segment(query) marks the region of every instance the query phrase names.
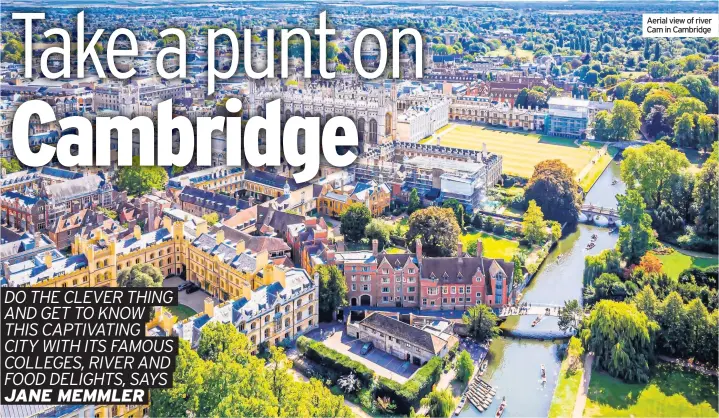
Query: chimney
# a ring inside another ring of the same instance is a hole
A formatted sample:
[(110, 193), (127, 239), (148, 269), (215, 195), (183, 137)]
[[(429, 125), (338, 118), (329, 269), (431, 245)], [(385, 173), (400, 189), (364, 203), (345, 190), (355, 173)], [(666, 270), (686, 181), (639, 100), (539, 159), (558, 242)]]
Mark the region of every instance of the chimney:
[(44, 254), (44, 263), (47, 269), (48, 269), (52, 268), (52, 264), (53, 260), (52, 253), (49, 251)]
[(372, 252), (375, 257), (378, 255), (378, 241), (377, 239), (373, 239), (372, 242)]
[(204, 313), (210, 317), (211, 318), (213, 317), (214, 313), (214, 302), (212, 298), (207, 296), (204, 300)]
[(216, 244), (218, 245), (224, 242), (225, 238), (224, 234), (224, 230), (220, 229), (216, 232)]
[(147, 232), (151, 232), (155, 230), (154, 219), (155, 221), (155, 206), (153, 201), (148, 201), (147, 205), (148, 219), (148, 223)]
[(461, 241), (462, 240), (460, 240), (457, 245), (457, 255), (459, 258), (463, 257), (463, 245)]
[(245, 250), (245, 241), (243, 240), (239, 240), (236, 244), (236, 255), (238, 255), (242, 254)]
[(481, 238), (477, 240), (477, 257), (483, 258), (483, 244)]
[(140, 226), (136, 224), (133, 229), (133, 237), (137, 240), (139, 240), (141, 238), (142, 232)]
[(419, 264), (423, 263), (422, 262), (422, 244), (420, 239), (416, 239), (415, 243), (416, 247), (416, 256)]

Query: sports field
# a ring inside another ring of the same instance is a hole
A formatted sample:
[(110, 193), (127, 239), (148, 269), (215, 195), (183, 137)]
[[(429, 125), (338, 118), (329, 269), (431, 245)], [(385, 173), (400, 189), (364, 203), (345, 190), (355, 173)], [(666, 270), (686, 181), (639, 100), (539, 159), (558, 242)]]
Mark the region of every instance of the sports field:
[[(574, 144), (573, 139), (551, 137), (533, 133), (525, 133), (520, 131), (498, 130), (474, 125), (450, 124), (448, 128), (438, 131), (439, 144), (443, 146), (478, 150), (482, 150), (482, 144), (486, 143), (488, 151), (499, 154), (503, 156), (503, 172), (528, 178), (532, 175), (535, 164), (547, 159), (562, 159), (578, 176), (597, 154), (597, 150), (593, 148)], [(436, 139), (429, 138), (423, 143), (436, 144)]]

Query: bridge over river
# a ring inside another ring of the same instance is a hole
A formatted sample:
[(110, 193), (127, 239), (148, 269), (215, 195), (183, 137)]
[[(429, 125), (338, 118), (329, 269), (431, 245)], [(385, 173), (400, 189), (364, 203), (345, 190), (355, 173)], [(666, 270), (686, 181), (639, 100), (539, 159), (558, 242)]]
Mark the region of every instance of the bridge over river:
[(523, 316), (521, 315), (537, 316), (541, 315), (548, 316), (558, 316), (559, 309), (563, 306), (548, 304), (532, 304), (519, 307), (508, 307), (501, 310), (498, 316), (500, 318), (506, 318), (510, 316)]
[[(619, 215), (616, 208), (606, 207), (590, 204), (584, 204), (581, 206), (580, 221), (596, 220), (599, 216), (606, 218), (609, 225), (615, 225), (619, 219)], [(583, 214), (585, 218), (581, 218)], [(594, 222), (598, 224), (600, 223)]]

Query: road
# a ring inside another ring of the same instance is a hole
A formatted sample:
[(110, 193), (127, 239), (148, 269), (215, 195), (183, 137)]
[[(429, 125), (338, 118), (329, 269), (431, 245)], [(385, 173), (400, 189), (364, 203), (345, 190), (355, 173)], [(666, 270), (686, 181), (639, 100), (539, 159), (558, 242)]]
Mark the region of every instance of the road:
[(583, 412), (585, 408), (589, 385), (591, 380), (592, 368), (594, 357), (594, 353), (588, 353), (585, 359), (583, 377), (582, 384), (576, 398), (575, 404), (573, 412), (573, 418), (580, 418), (583, 416)]

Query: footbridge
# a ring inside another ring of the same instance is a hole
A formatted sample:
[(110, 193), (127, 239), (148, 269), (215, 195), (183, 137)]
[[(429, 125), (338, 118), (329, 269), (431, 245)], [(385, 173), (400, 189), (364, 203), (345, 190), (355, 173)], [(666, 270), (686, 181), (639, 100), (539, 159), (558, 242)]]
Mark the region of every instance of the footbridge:
[(536, 316), (542, 315), (547, 316), (558, 316), (560, 310), (563, 306), (559, 305), (545, 304), (527, 304), (519, 307), (507, 307), (502, 309), (499, 313), (499, 318), (506, 318), (510, 316), (519, 316), (523, 315)]
[(619, 218), (618, 212), (616, 208), (603, 207), (590, 204), (585, 204), (581, 206), (581, 213), (585, 215), (588, 219), (593, 219), (597, 216), (602, 216), (607, 218), (609, 225), (614, 225)]

